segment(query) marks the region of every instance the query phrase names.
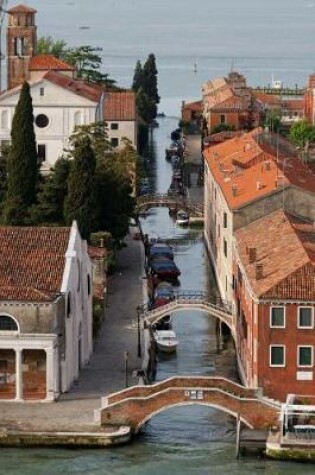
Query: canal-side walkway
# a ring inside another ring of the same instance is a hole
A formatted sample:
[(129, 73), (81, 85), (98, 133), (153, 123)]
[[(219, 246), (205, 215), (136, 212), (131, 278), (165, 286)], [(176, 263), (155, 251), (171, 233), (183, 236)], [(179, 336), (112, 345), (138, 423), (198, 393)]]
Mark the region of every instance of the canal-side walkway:
[(0, 431), (6, 429), (20, 431), (99, 431), (100, 427), (94, 422), (94, 410), (100, 408), (100, 398), (105, 395), (124, 388), (126, 381), (126, 364), (125, 355), (128, 351), (127, 368), (128, 385), (137, 384), (137, 380), (132, 378), (133, 371), (141, 367), (141, 361), (137, 354), (137, 320), (136, 307), (143, 303), (143, 251), (141, 242), (133, 240), (131, 232), (125, 239), (126, 247), (119, 252), (117, 258), (117, 272), (109, 278), (107, 302), (104, 321), (90, 362), (81, 372), (80, 376), (69, 392), (62, 395), (57, 402), (49, 403), (28, 402), (30, 403), (0, 402)]

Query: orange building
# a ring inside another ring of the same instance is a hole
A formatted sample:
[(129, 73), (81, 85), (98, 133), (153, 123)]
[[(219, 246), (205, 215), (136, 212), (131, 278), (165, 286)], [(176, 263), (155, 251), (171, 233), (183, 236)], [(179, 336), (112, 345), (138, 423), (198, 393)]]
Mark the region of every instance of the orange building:
[(309, 122), (314, 125), (315, 123), (315, 103), (314, 99), (315, 93), (315, 74), (310, 74), (309, 79), (308, 85), (305, 90), (304, 99), (304, 113), (305, 119)]
[(219, 125), (227, 125), (233, 127), (237, 130), (245, 128), (246, 123), (249, 119), (249, 114), (253, 114), (251, 120), (253, 121), (252, 126), (258, 125), (259, 112), (258, 111), (258, 105), (251, 90), (246, 84), (246, 77), (234, 71), (229, 73), (228, 77), (219, 78), (212, 81), (208, 81), (204, 83), (202, 88), (203, 106), (203, 116), (208, 135)]
[(308, 221), (278, 210), (235, 232), (233, 259), (233, 284), (236, 302), (236, 321), (238, 340), (237, 345), (238, 355), (243, 371), (243, 378), (249, 387), (263, 387), (265, 395), (284, 401), (289, 393), (302, 394), (306, 396), (315, 394), (314, 377), (314, 357), (315, 345), (314, 318), (315, 296), (315, 228), (312, 222)]

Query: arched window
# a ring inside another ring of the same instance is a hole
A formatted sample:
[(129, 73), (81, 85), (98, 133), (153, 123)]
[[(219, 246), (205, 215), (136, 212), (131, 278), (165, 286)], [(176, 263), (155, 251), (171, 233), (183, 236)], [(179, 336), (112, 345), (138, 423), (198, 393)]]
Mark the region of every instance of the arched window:
[(8, 129), (9, 127), (8, 118), (9, 118), (7, 109), (1, 112), (1, 128), (4, 129)]
[(81, 111), (76, 111), (74, 114), (74, 125), (77, 126), (81, 125), (81, 118), (82, 116)]
[(0, 315), (0, 331), (8, 331), (12, 332), (13, 331), (18, 332), (19, 330), (17, 322), (11, 317), (7, 315)]

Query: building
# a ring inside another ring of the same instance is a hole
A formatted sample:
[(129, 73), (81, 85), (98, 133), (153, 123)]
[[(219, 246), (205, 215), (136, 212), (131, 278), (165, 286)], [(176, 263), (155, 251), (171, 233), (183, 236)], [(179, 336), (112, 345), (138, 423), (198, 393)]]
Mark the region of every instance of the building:
[(315, 99), (314, 101), (315, 95), (315, 74), (311, 74), (309, 77), (308, 84), (305, 90), (304, 97), (304, 113), (305, 119), (313, 125), (315, 125)]
[(108, 138), (112, 146), (120, 148), (123, 147), (125, 139), (129, 140), (132, 146), (137, 150), (138, 146), (138, 117), (136, 105), (136, 92), (124, 90), (126, 91), (104, 92), (102, 99), (103, 111), (102, 120), (106, 121), (108, 132)]
[(71, 228), (25, 227), (0, 227), (0, 266), (1, 270), (0, 281), (0, 399), (20, 401), (31, 400), (53, 401), (62, 393), (68, 390), (73, 382), (78, 377), (80, 369), (89, 361), (92, 349), (92, 266), (87, 251), (87, 244), (81, 238), (75, 221)]
[(233, 236), (236, 230), (240, 229), (278, 209), (283, 209), (295, 215), (303, 217), (311, 221), (315, 221), (315, 177), (310, 168), (297, 158), (295, 148), (288, 142), (274, 135), (256, 130), (233, 138), (217, 145), (205, 148), (203, 152), (205, 163), (204, 186), (204, 204), (205, 222), (204, 235), (206, 244), (213, 261), (220, 292), (223, 299), (227, 300), (235, 306), (233, 284)]
[(236, 231), (234, 235), (233, 266), (233, 284), (236, 303), (236, 330), (238, 341), (236, 346), (238, 353), (243, 382), (250, 387), (263, 387), (264, 393), (270, 397), (284, 401), (289, 393), (300, 394), (304, 397), (314, 394), (314, 356), (315, 344), (314, 321), (315, 295), (315, 228), (313, 222), (289, 214), (280, 209)]
[[(253, 91), (255, 98), (261, 109), (262, 113), (270, 112), (275, 111), (273, 112), (278, 113), (283, 127), (289, 128), (293, 124), (298, 121), (302, 120), (304, 117), (304, 98), (301, 96), (289, 97), (282, 97), (281, 95), (269, 94), (264, 92), (257, 89)], [(273, 130), (272, 120), (269, 125), (269, 129)]]
[(138, 122), (135, 102), (135, 94), (130, 91), (107, 92), (101, 85), (76, 78), (76, 70), (66, 63), (50, 55), (36, 55), (37, 43), (35, 19), (36, 10), (22, 5), (8, 9), (7, 47), (8, 51), (7, 64), (8, 76), (8, 89), (0, 94), (0, 145), (6, 145), (11, 141), (10, 131), (15, 108), (18, 101), (22, 84), (26, 79), (29, 83), (33, 102), (34, 122), (39, 159), (43, 172), (47, 172), (69, 147), (69, 138), (73, 132), (75, 126), (87, 125), (103, 120), (108, 121), (108, 138), (114, 147), (123, 145), (123, 137), (128, 138), (133, 146), (137, 149)]
[(251, 121), (251, 126), (257, 126), (259, 117), (259, 109), (251, 89), (246, 84), (246, 78), (235, 71), (231, 71), (227, 77), (220, 78), (204, 83), (202, 87), (203, 113), (204, 127), (207, 131), (208, 135), (214, 132), (218, 126), (229, 126), (237, 130), (246, 128), (246, 122)]

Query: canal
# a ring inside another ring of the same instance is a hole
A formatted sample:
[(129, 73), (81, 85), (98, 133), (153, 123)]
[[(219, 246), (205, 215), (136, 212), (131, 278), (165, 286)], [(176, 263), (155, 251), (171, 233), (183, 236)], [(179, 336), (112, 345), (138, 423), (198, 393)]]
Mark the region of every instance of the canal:
[[(214, 408), (203, 406), (183, 406), (168, 409), (152, 418), (144, 427), (139, 437), (127, 446), (98, 450), (29, 449), (2, 449), (1, 455), (0, 475), (70, 475), (74, 474), (95, 475), (233, 475), (254, 475), (264, 473), (269, 475), (296, 474), (310, 475), (315, 472), (312, 466), (272, 461), (254, 457), (243, 457), (239, 460), (235, 460), (235, 421), (225, 413)], [(237, 380), (234, 351), (232, 342), (228, 342), (221, 352), (217, 353), (216, 326), (215, 320), (198, 311), (183, 311), (173, 315), (173, 323), (179, 342), (177, 354), (172, 357), (159, 357), (156, 380), (161, 380), (176, 374), (223, 375)], [(200, 231), (177, 228), (166, 208), (156, 208), (150, 210), (141, 222), (145, 233), (167, 239), (176, 239), (175, 252), (175, 260), (182, 273), (180, 279), (180, 289), (208, 290), (215, 293), (216, 289), (212, 271), (207, 258)], [(170, 132), (177, 127), (177, 119), (165, 118), (160, 120), (160, 127), (154, 131), (152, 153), (147, 165), (153, 190), (159, 192), (167, 191), (171, 178), (171, 165), (164, 159), (164, 150), (170, 141)]]

